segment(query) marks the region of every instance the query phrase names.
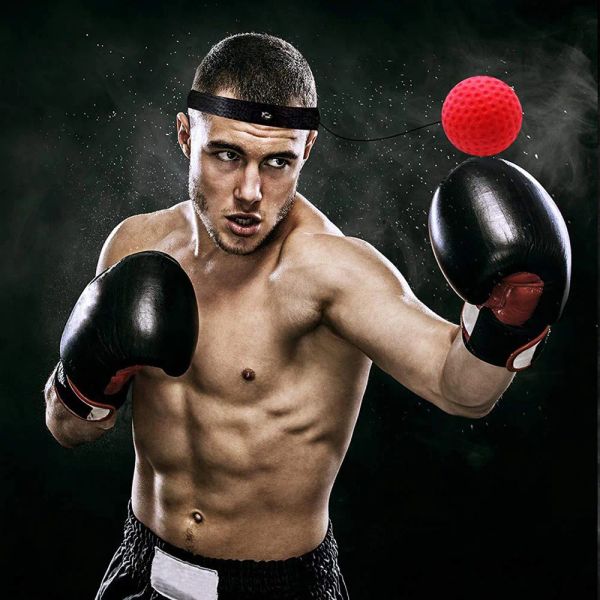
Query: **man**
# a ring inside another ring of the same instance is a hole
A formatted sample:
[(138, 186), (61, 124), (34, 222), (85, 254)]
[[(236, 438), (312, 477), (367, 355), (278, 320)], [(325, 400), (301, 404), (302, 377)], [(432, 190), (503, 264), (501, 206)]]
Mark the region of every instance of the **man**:
[[(347, 237), (296, 190), (298, 177), (317, 139), (316, 126), (302, 127), (303, 112), (284, 109), (317, 107), (314, 79), (305, 59), (290, 44), (268, 35), (244, 34), (224, 39), (209, 52), (196, 71), (193, 88), (208, 108), (177, 114), (178, 141), (189, 162), (189, 200), (159, 212), (129, 217), (112, 232), (101, 251), (96, 278), (85, 291), (69, 319), (61, 344), (61, 361), (46, 384), (47, 427), (66, 448), (97, 439), (113, 427), (132, 377), (133, 428), (136, 458), (131, 501), (124, 539), (107, 571), (96, 598), (260, 598), (347, 598), (328, 513), (329, 494), (350, 441), (372, 361), (408, 388), (450, 414), (476, 418), (487, 415), (514, 376), (503, 360), (481, 360), (472, 345), (473, 327), (460, 328), (435, 315), (415, 298), (401, 274), (368, 243)], [(536, 310), (539, 278), (518, 283), (535, 300), (524, 303), (528, 317)], [(547, 332), (546, 322), (509, 350), (537, 345)], [(271, 105), (275, 112), (259, 111), (263, 124), (246, 115), (258, 103)]]

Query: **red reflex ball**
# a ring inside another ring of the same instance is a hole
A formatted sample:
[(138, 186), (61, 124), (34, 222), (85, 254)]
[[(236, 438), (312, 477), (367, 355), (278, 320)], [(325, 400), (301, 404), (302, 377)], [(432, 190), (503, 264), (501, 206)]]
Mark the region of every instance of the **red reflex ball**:
[(512, 144), (520, 131), (522, 122), (522, 107), (514, 90), (504, 82), (496, 78), (487, 76), (474, 76), (459, 82), (448, 94), (442, 106), (442, 126), (450, 142), (461, 151), (471, 155), (483, 157), (500, 153)]

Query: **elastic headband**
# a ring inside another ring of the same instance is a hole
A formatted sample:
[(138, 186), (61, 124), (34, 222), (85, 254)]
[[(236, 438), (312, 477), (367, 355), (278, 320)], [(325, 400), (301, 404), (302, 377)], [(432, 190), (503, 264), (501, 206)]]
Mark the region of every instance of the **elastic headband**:
[(207, 113), (226, 118), (252, 123), (290, 129), (317, 130), (321, 121), (318, 108), (291, 107), (258, 103), (212, 95), (192, 90), (188, 94), (187, 107)]

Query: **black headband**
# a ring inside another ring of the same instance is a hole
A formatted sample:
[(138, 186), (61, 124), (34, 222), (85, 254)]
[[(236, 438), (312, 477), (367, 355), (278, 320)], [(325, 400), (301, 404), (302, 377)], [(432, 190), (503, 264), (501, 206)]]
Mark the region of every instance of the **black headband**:
[(291, 107), (258, 103), (212, 95), (192, 90), (188, 94), (187, 103), (188, 107), (207, 113), (226, 118), (252, 123), (290, 129), (316, 130), (319, 126), (320, 120), (318, 108)]

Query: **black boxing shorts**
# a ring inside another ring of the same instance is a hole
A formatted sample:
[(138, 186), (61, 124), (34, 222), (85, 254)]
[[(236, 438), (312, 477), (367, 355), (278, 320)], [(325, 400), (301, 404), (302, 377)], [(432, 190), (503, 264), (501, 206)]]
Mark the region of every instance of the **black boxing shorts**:
[(203, 600), (348, 600), (348, 594), (338, 563), (338, 550), (330, 522), (325, 538), (314, 550), (301, 556), (278, 561), (264, 561), (216, 559), (190, 553), (166, 542), (158, 537), (134, 516), (130, 500), (124, 528), (124, 537), (109, 565), (98, 590), (95, 600)]

